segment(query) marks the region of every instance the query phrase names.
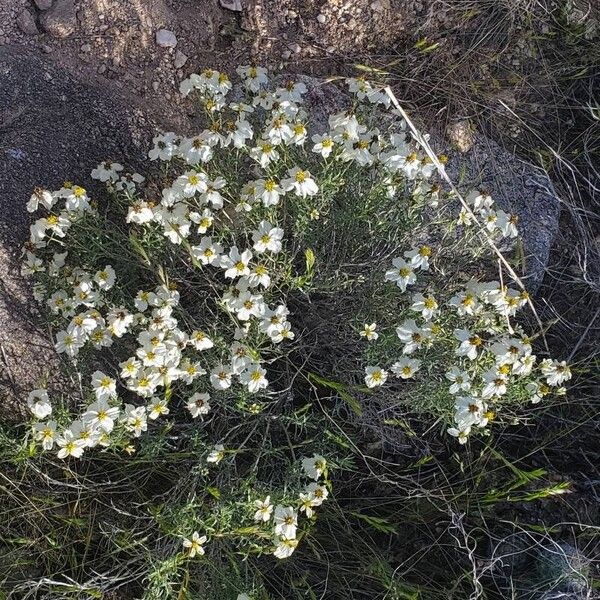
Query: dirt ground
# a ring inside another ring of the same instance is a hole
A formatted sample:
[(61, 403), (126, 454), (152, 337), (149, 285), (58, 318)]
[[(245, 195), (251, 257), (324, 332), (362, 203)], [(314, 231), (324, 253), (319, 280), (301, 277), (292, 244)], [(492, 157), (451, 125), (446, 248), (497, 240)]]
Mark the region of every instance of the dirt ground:
[[(33, 48), (50, 55), (73, 73), (107, 78), (134, 93), (168, 121), (176, 120), (186, 109), (177, 92), (179, 82), (190, 73), (209, 67), (232, 71), (239, 64), (251, 61), (281, 69), (294, 70), (301, 65), (304, 72), (336, 72), (340, 56), (374, 51), (387, 45), (415, 25), (420, 2), (393, 2), (385, 0), (241, 0), (242, 11), (230, 10), (222, 6), (234, 4), (231, 0), (149, 0), (54, 0), (50, 8), (42, 11), (52, 0), (1, 0), (0, 5), (0, 45), (13, 44)], [(162, 29), (170, 30), (178, 38), (176, 47), (167, 48), (157, 45), (156, 32)], [(60, 22), (75, 24), (58, 31), (45, 25), (49, 14)]]

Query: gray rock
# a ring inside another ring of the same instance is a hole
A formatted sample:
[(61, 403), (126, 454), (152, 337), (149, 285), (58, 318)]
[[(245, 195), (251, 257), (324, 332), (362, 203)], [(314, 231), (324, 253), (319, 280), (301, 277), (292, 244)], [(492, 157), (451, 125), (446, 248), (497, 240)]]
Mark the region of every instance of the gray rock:
[(174, 61), (174, 65), (176, 69), (179, 69), (183, 67), (187, 62), (188, 61), (188, 57), (182, 52), (181, 51), (177, 50), (175, 54)]
[[(101, 161), (108, 159), (117, 160), (135, 170), (144, 153), (141, 145), (151, 138), (152, 128), (134, 112), (137, 105), (135, 98), (129, 97), (106, 81), (96, 84), (87, 77), (85, 81), (76, 78), (45, 55), (6, 45), (0, 50), (0, 398), (21, 398), (49, 368), (55, 370), (56, 357), (44, 333), (37, 330), (30, 299), (30, 291), (19, 275), (19, 250), (28, 233), (29, 216), (24, 206), (36, 185), (57, 189), (67, 177), (94, 192), (88, 173)], [(2, 416), (8, 416), (5, 406)]]
[(34, 2), (36, 6), (39, 10), (43, 11), (47, 10), (51, 8), (53, 3), (53, 0), (34, 0)]
[(29, 11), (24, 9), (18, 14), (16, 21), (18, 27), (24, 34), (29, 35), (35, 35), (39, 33), (36, 22), (33, 16)]
[(455, 183), (459, 181), (459, 189), (466, 190), (476, 188), (488, 190), (493, 198), (504, 211), (518, 216), (518, 228), (523, 241), (525, 260), (523, 281), (530, 292), (534, 292), (539, 288), (547, 266), (552, 243), (558, 231), (558, 224), (560, 212), (560, 201), (546, 172), (541, 169), (519, 159), (513, 154), (502, 148), (495, 142), (483, 136), (477, 136), (473, 145), (466, 153), (462, 154), (448, 150), (449, 161), (447, 167), (448, 174)]
[(65, 38), (73, 34), (77, 28), (77, 19), (74, 0), (56, 0), (52, 7), (40, 15), (40, 23), (43, 30), (54, 38)]
[(220, 0), (220, 5), (225, 9), (237, 12), (241, 12), (243, 9), (242, 5), (241, 0)]
[(156, 32), (156, 43), (160, 46), (166, 48), (175, 48), (177, 44), (177, 39), (174, 33), (165, 29), (161, 29)]

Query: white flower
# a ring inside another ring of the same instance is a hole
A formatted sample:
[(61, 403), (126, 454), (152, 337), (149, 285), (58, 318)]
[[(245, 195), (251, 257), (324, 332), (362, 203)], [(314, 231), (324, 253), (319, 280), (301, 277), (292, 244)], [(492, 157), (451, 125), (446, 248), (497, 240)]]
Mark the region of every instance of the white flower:
[(426, 329), (418, 327), (414, 319), (409, 319), (404, 321), (401, 325), (396, 328), (396, 332), (398, 337), (405, 345), (403, 349), (403, 354), (410, 354), (419, 349), (430, 339), (430, 332)]
[(133, 204), (129, 207), (126, 222), (140, 224), (150, 223), (154, 218), (154, 212), (147, 202), (140, 200), (135, 200)]
[(92, 376), (92, 387), (98, 400), (107, 400), (116, 395), (116, 381), (100, 371), (95, 371)]
[(104, 431), (102, 430), (95, 424), (81, 420), (77, 420), (72, 422), (69, 428), (76, 440), (81, 440), (86, 448), (95, 446), (99, 443)]
[(413, 294), (413, 303), (411, 306), (411, 310), (420, 313), (425, 320), (429, 321), (439, 313), (438, 303), (434, 297), (430, 295), (426, 297), (420, 293)]
[(135, 437), (139, 437), (141, 433), (147, 431), (147, 418), (146, 407), (142, 406), (135, 407), (131, 405), (126, 405), (125, 410), (125, 421), (127, 430), (133, 432)]
[(404, 379), (412, 378), (419, 369), (421, 364), (420, 360), (407, 358), (403, 357), (394, 363), (390, 369), (392, 373)]
[(298, 540), (294, 539), (282, 538), (277, 538), (275, 541), (275, 549), (273, 553), (277, 558), (282, 559), (287, 558), (292, 555), (298, 544)]
[(35, 423), (33, 427), (34, 431), (34, 437), (36, 441), (40, 441), (44, 450), (51, 450), (54, 444), (56, 435), (56, 422), (52, 420), (45, 422), (41, 422)]
[(220, 244), (213, 242), (211, 237), (202, 237), (199, 246), (191, 246), (192, 255), (204, 265), (211, 265), (220, 266), (222, 257), (223, 248)]
[(247, 386), (249, 393), (255, 393), (262, 389), (266, 388), (268, 385), (268, 381), (265, 376), (267, 371), (258, 364), (253, 364), (240, 374), (240, 382)]
[(282, 247), (283, 229), (273, 226), (264, 220), (260, 222), (258, 229), (252, 233), (252, 238), (254, 242), (253, 248), (259, 253), (267, 251), (277, 253), (281, 251)]
[(300, 512), (304, 512), (308, 519), (312, 517), (314, 513), (313, 508), (313, 500), (310, 494), (306, 493), (299, 493), (300, 507)]
[(33, 193), (30, 199), (27, 203), (26, 208), (29, 213), (32, 213), (37, 211), (40, 205), (41, 205), (48, 210), (52, 208), (56, 200), (50, 191), (40, 188), (36, 188)]
[(463, 329), (456, 329), (453, 334), (457, 340), (461, 342), (459, 346), (456, 350), (456, 355), (461, 356), (466, 356), (471, 360), (476, 360), (478, 350), (482, 343), (481, 339), (477, 334), (472, 334), (469, 330)]
[(415, 283), (417, 278), (414, 272), (413, 266), (401, 258), (395, 258), (392, 262), (393, 268), (386, 271), (385, 276), (385, 280), (395, 282), (398, 287), (404, 292), (406, 289), (407, 285), (411, 285)]
[(176, 217), (168, 220), (163, 225), (164, 229), (163, 234), (174, 244), (179, 245), (190, 235), (190, 222), (184, 218)]
[(230, 250), (228, 255), (221, 258), (221, 266), (225, 271), (225, 277), (231, 279), (243, 276), (247, 276), (250, 272), (248, 265), (252, 257), (251, 251), (247, 249), (240, 253), (237, 247), (233, 246)]
[(387, 379), (388, 375), (386, 371), (377, 366), (367, 366), (365, 369), (365, 382), (368, 388), (372, 388), (380, 386), (384, 384)]
[(191, 539), (183, 538), (183, 547), (187, 549), (189, 557), (193, 558), (197, 555), (203, 556), (205, 552), (203, 545), (207, 542), (207, 536), (200, 536), (198, 532), (194, 531), (192, 535)]
[(280, 305), (274, 310), (266, 307), (262, 315), (262, 319), (259, 325), (259, 329), (271, 337), (279, 332), (285, 324), (287, 316), (289, 315), (289, 311), (284, 305)]
[(473, 396), (457, 396), (455, 403), (455, 413), (454, 418), (459, 430), (467, 426), (471, 426), (476, 425), (482, 427), (488, 423), (488, 419), (485, 415), (487, 407), (480, 399)]
[(274, 513), (274, 517), (275, 533), (288, 539), (293, 539), (296, 537), (297, 521), (297, 512), (291, 507), (285, 507), (281, 505), (276, 505)]
[(209, 413), (211, 407), (209, 403), (210, 396), (206, 393), (194, 393), (189, 399), (187, 403), (187, 408), (193, 418), (201, 417)]
[(569, 367), (564, 360), (560, 362), (556, 360), (544, 359), (540, 364), (540, 368), (546, 379), (547, 384), (551, 386), (558, 386), (564, 382), (570, 380), (572, 376), (572, 374)]
[(320, 478), (325, 471), (327, 463), (325, 458), (322, 455), (315, 454), (310, 458), (306, 457), (302, 459), (302, 467), (307, 475), (309, 477), (316, 480)]
[(247, 278), (249, 286), (252, 287), (262, 286), (263, 288), (267, 288), (270, 286), (271, 280), (267, 267), (263, 264), (260, 263), (253, 266)]
[(302, 82), (298, 82), (288, 81), (283, 88), (277, 88), (275, 94), (280, 101), (288, 101), (294, 103), (298, 103), (302, 102), (302, 96), (308, 92), (306, 85)]
[(512, 368), (513, 373), (519, 376), (525, 376), (531, 373), (537, 359), (535, 355), (529, 354), (524, 356), (519, 360), (513, 363)]
[(72, 334), (65, 331), (59, 331), (56, 336), (56, 342), (55, 347), (58, 353), (66, 353), (68, 356), (73, 357), (77, 355), (81, 347), (83, 347), (85, 340), (82, 335)]
[(470, 426), (467, 425), (462, 427), (458, 428), (453, 427), (448, 429), (447, 432), (450, 435), (457, 438), (460, 444), (465, 444), (468, 440), (469, 435), (471, 430)]
[(471, 289), (467, 289), (467, 290), (451, 298), (449, 302), (450, 305), (456, 308), (459, 316), (469, 315), (473, 315), (477, 313), (480, 306), (478, 302), (476, 292)]
[(319, 506), (327, 499), (329, 492), (325, 486), (315, 482), (311, 482), (307, 487), (306, 491), (310, 496), (312, 500), (312, 506)]
[(268, 496), (263, 500), (258, 499), (254, 501), (254, 506), (256, 507), (256, 511), (254, 515), (254, 520), (260, 522), (268, 522), (272, 515), (273, 510), (273, 506), (270, 501), (270, 496)]
[(85, 448), (85, 442), (80, 439), (75, 439), (73, 433), (68, 429), (63, 432), (62, 436), (57, 438), (56, 442), (60, 449), (56, 456), (62, 459), (71, 456), (78, 458), (82, 456)]
[(116, 337), (122, 337), (128, 330), (134, 322), (134, 315), (130, 314), (123, 308), (113, 308), (107, 316), (107, 321), (112, 332)]
[(409, 251), (404, 252), (404, 256), (410, 259), (410, 262), (414, 269), (419, 268), (423, 270), (429, 270), (429, 259), (431, 255), (431, 247), (424, 245), (417, 248), (414, 248)]
[(199, 193), (203, 193), (207, 191), (208, 187), (207, 183), (208, 179), (205, 173), (196, 171), (188, 171), (177, 178), (173, 184), (173, 188), (181, 193), (186, 198), (190, 198)]
[(265, 68), (253, 66), (241, 66), (236, 69), (236, 71), (241, 77), (245, 87), (252, 92), (258, 92), (262, 86), (268, 82), (267, 71)]
[(221, 364), (212, 369), (210, 376), (210, 381), (212, 385), (215, 389), (222, 390), (227, 389), (231, 386), (232, 380), (232, 373), (229, 367), (227, 367)]
[(452, 382), (452, 384), (449, 389), (450, 394), (456, 394), (460, 391), (469, 391), (471, 387), (470, 379), (468, 373), (460, 369), (456, 366), (454, 366), (444, 375), (448, 380)]
[(377, 326), (375, 322), (371, 324), (365, 324), (363, 328), (360, 332), (360, 336), (365, 338), (366, 340), (371, 341), (378, 339), (379, 335), (375, 330)]
[(179, 365), (180, 373), (180, 377), (182, 381), (189, 385), (198, 377), (207, 373), (202, 367), (199, 362), (192, 362), (188, 359), (184, 359)]
[(177, 137), (173, 132), (169, 132), (162, 135), (159, 135), (153, 138), (154, 147), (149, 151), (148, 156), (151, 160), (157, 160), (168, 161), (175, 155), (177, 148)]
[(100, 399), (89, 405), (86, 411), (82, 416), (84, 423), (97, 427), (108, 433), (112, 431), (115, 421), (118, 417), (119, 413), (119, 407), (110, 407), (105, 399)]
[(206, 131), (197, 136), (192, 138), (185, 138), (179, 143), (178, 153), (188, 164), (195, 165), (201, 162), (205, 163), (210, 161), (213, 156), (213, 151), (212, 147), (216, 144), (209, 137)]
[(317, 194), (319, 189), (315, 181), (312, 179), (309, 171), (303, 170), (298, 167), (293, 168), (288, 170), (289, 177), (281, 181), (281, 185), (285, 191), (289, 191), (293, 190), (299, 196), (303, 198)]
[(169, 411), (167, 400), (158, 398), (153, 398), (148, 406), (147, 405), (148, 417), (152, 420), (156, 420), (161, 416), (169, 414), (170, 410)]
[(266, 168), (270, 163), (276, 161), (279, 157), (274, 144), (266, 140), (262, 140), (257, 147), (250, 149), (250, 156), (259, 163), (262, 168)]
[(224, 204), (224, 199), (219, 190), (224, 188), (227, 184), (226, 180), (222, 177), (218, 177), (214, 180), (208, 182), (207, 188), (206, 192), (201, 195), (201, 200), (210, 203), (214, 209), (222, 209)]
[(44, 389), (36, 389), (29, 393), (27, 401), (28, 407), (36, 418), (40, 419), (44, 419), (52, 413), (52, 407), (50, 403), (47, 391)]
[(123, 166), (118, 163), (114, 163), (102, 162), (96, 168), (92, 170), (91, 174), (91, 178), (99, 181), (104, 183), (109, 181), (116, 182), (119, 178), (118, 173), (123, 170)]
[(488, 209), (493, 206), (494, 202), (487, 190), (473, 190), (467, 194), (466, 199), (467, 203), (471, 205), (473, 209), (477, 211), (483, 209)]
[(194, 211), (190, 212), (189, 217), (191, 221), (198, 225), (197, 230), (199, 234), (204, 234), (213, 225), (214, 219), (213, 213), (209, 208), (205, 208), (201, 214)]
[(265, 180), (256, 180), (255, 197), (259, 199), (265, 207), (274, 206), (278, 204), (281, 196), (285, 193), (275, 179), (271, 178)]
[(518, 217), (514, 215), (510, 215), (501, 210), (497, 211), (497, 219), (496, 224), (498, 228), (501, 232), (504, 237), (514, 238), (518, 236), (518, 231), (517, 227)]
[(218, 444), (214, 446), (214, 447), (208, 455), (206, 459), (207, 462), (216, 464), (220, 462), (224, 458), (225, 454), (225, 450), (223, 444)]
[(333, 150), (334, 148), (334, 142), (332, 138), (329, 134), (325, 134), (321, 135), (313, 135), (311, 139), (314, 144), (312, 150), (312, 152), (319, 154), (324, 158), (328, 158)]
[(295, 335), (293, 331), (291, 331), (291, 324), (288, 322), (284, 322), (281, 327), (271, 334), (271, 341), (278, 344), (284, 340), (290, 340), (294, 339)]
[(195, 330), (190, 334), (189, 343), (192, 346), (196, 349), (200, 351), (206, 350), (211, 348), (214, 346), (214, 342), (203, 332), (199, 330)]
[(79, 186), (73, 186), (67, 189), (63, 195), (65, 199), (65, 208), (69, 211), (81, 211), (88, 210), (90, 206), (86, 190)]
[(485, 399), (493, 397), (497, 397), (506, 394), (507, 388), (507, 380), (506, 376), (498, 372), (498, 370), (494, 368), (485, 372), (483, 375), (484, 386), (481, 392), (481, 397)]

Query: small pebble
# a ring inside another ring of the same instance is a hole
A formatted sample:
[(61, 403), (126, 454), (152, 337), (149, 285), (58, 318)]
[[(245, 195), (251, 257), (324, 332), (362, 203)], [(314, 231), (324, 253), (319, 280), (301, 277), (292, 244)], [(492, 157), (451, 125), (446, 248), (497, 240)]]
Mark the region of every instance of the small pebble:
[(100, 74), (102, 74), (106, 72), (107, 68), (108, 67), (104, 64), (102, 64), (98, 67), (97, 72)]
[(174, 65), (176, 69), (181, 69), (186, 63), (188, 61), (188, 57), (183, 53), (181, 51), (177, 50), (175, 54), (174, 61)]
[(91, 45), (89, 44), (84, 44), (83, 46), (82, 44), (81, 51), (84, 52), (90, 52), (91, 50)]
[(161, 29), (156, 32), (156, 43), (160, 46), (166, 48), (175, 48), (177, 44), (177, 39), (174, 33), (165, 29)]
[(50, 9), (52, 5), (53, 0), (34, 0), (34, 2), (37, 8), (42, 11)]
[(297, 19), (298, 15), (295, 10), (289, 9), (287, 10), (286, 16), (291, 20)]
[(327, 20), (327, 16), (321, 13), (317, 16), (317, 20), (320, 24), (324, 24)]
[(291, 51), (287, 50), (286, 50), (282, 53), (282, 57), (284, 60), (288, 60), (291, 56), (292, 55)]
[(158, 91), (159, 87), (159, 82), (157, 81), (153, 81), (152, 83), (152, 87), (155, 92)]
[(296, 43), (292, 45), (292, 48), (293, 52), (297, 54), (301, 52), (301, 46), (297, 43)]
[(21, 32), (27, 35), (35, 35), (39, 33), (35, 20), (32, 14), (27, 10), (23, 10), (18, 14), (16, 21), (17, 25)]

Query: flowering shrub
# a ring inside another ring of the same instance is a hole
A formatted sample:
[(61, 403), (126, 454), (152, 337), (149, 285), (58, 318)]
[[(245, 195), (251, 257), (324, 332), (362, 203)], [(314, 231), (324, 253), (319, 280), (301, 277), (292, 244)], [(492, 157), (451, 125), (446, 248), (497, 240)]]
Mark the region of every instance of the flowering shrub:
[[(516, 218), (497, 208), (486, 191), (471, 191), (463, 205), (439, 183), (434, 162), (413, 138), (391, 104), (391, 95), (361, 79), (347, 80), (353, 103), (348, 111), (330, 115), (327, 130), (317, 131), (304, 105), (305, 84), (290, 82), (269, 92), (266, 70), (243, 66), (237, 101), (227, 101), (233, 85), (225, 74), (207, 70), (182, 82), (181, 93), (195, 97), (206, 126), (196, 137), (158, 134), (148, 155), (154, 165), (145, 176), (125, 173), (123, 165), (105, 162), (92, 171), (92, 178), (106, 185), (106, 193), (93, 200), (83, 187), (66, 183), (58, 192), (36, 189), (26, 209), (45, 212), (32, 226), (22, 272), (34, 277), (36, 299), (48, 309), (57, 349), (80, 384), (75, 398), (50, 397), (45, 387), (32, 391), (27, 402), (34, 417), (33, 437), (42, 449), (64, 459), (79, 458), (93, 451), (138, 453), (151, 458), (157, 451), (183, 452), (194, 458), (195, 495), (169, 513), (170, 530), (183, 538), (183, 557), (202, 556), (213, 543), (233, 539), (242, 555), (270, 552), (279, 558), (289, 557), (332, 490), (327, 470), (348, 464), (350, 452), (329, 429), (332, 415), (341, 422), (345, 411), (358, 413), (374, 392), (384, 394), (387, 401), (444, 420), (449, 434), (463, 444), (473, 433), (487, 433), (493, 418), (514, 419), (523, 403), (539, 401), (571, 377), (567, 364), (535, 359), (531, 340), (513, 317), (528, 301), (527, 293), (499, 281), (486, 281), (490, 252), (486, 237), (498, 243), (517, 237)], [(332, 408), (319, 402), (318, 389), (333, 389), (338, 400)]]

